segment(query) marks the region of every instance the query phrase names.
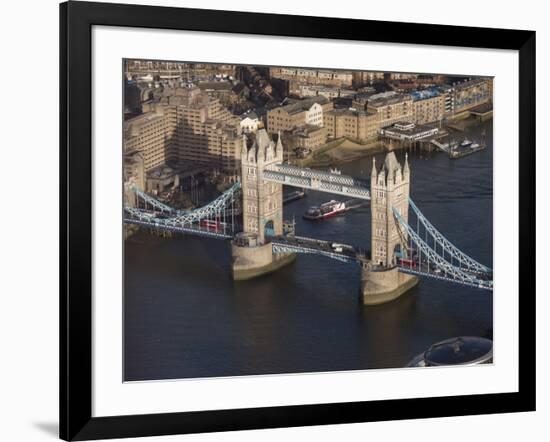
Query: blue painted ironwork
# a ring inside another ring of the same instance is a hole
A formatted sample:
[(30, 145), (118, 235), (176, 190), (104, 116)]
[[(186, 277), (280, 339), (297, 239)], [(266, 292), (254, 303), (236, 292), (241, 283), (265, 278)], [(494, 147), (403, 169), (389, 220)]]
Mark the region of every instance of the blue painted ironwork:
[[(165, 214), (166, 210), (159, 212), (127, 206), (125, 208), (127, 216), (124, 221), (129, 224), (134, 224), (162, 230), (185, 233), (196, 233), (197, 235), (214, 237), (219, 238), (231, 238), (235, 232), (235, 226), (233, 205), (236, 193), (240, 190), (240, 182), (237, 182), (214, 200), (206, 205), (189, 211), (177, 211), (171, 208), (170, 215)], [(209, 221), (213, 221), (215, 225), (201, 225), (201, 221)]]
[(309, 189), (367, 200), (371, 199), (368, 181), (337, 173), (298, 167), (287, 164), (277, 164), (265, 169), (262, 176), (264, 180), (290, 186)]
[(461, 267), (463, 266), (468, 269), (476, 272), (485, 273), (491, 272), (491, 269), (481, 264), (461, 251), (442, 235), (429, 221), (421, 212), (413, 201), (409, 197), (409, 205), (413, 210), (418, 219), (423, 225), (427, 231), (444, 250), (458, 261)]
[[(478, 273), (474, 273), (467, 269), (454, 266), (441, 256), (426, 243), (408, 223), (406, 223), (396, 209), (392, 208), (393, 214), (398, 221), (400, 226), (405, 232), (411, 243), (415, 245), (419, 254), (418, 262), (413, 265), (402, 264), (399, 266), (401, 270), (410, 273), (435, 277), (467, 285), (491, 290), (493, 286), (493, 281), (488, 279), (482, 279)], [(439, 275), (433, 271), (429, 272), (432, 265), (442, 273)]]
[(135, 186), (132, 187), (132, 191), (147, 204), (148, 204), (164, 213), (164, 212), (169, 213), (177, 213), (177, 210), (163, 203), (152, 197)]
[(158, 230), (168, 231), (178, 233), (190, 234), (198, 236), (207, 237), (218, 239), (231, 239), (235, 236), (233, 231), (219, 232), (197, 225), (193, 225), (185, 227), (183, 226), (169, 226), (160, 224), (154, 220), (149, 221), (130, 218), (124, 218), (124, 223), (131, 224)]
[(338, 244), (346, 248), (346, 252), (336, 252), (333, 248), (331, 242), (311, 238), (290, 236), (284, 237), (279, 237), (272, 238), (272, 248), (274, 253), (291, 253), (312, 254), (326, 257), (346, 263), (357, 263), (359, 259), (354, 247), (349, 245)]

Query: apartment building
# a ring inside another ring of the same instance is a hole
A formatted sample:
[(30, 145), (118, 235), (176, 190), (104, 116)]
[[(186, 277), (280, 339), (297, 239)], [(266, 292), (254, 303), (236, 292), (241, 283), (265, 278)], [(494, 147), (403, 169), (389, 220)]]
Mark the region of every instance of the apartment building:
[(300, 97), (308, 97), (323, 96), (328, 99), (334, 99), (343, 97), (347, 97), (355, 95), (355, 91), (350, 89), (345, 89), (337, 87), (333, 87), (320, 85), (300, 85)]
[(323, 113), (332, 109), (333, 105), (329, 100), (322, 96), (317, 96), (302, 100), (291, 100), (286, 104), (268, 111), (267, 114), (267, 124), (268, 132), (272, 134), (280, 132), (292, 131), (296, 128), (307, 124), (318, 126), (323, 126)]
[(125, 151), (137, 150), (143, 153), (146, 173), (158, 166), (174, 160), (185, 160), (217, 166), (224, 172), (232, 173), (240, 167), (241, 132), (240, 119), (223, 107), (218, 99), (210, 96), (194, 86), (179, 88), (167, 88), (161, 93), (159, 102), (155, 106), (155, 111), (126, 121), (125, 144)]
[(301, 68), (283, 67), (270, 67), (269, 72), (271, 78), (278, 78), (293, 81), (300, 83), (315, 84), (321, 84), (341, 87), (352, 85), (353, 75), (351, 71)]
[(168, 129), (168, 124), (167, 120), (162, 112), (153, 112), (140, 115), (125, 122), (124, 143), (124, 151), (126, 155), (135, 152), (141, 152), (143, 160), (143, 167), (146, 172), (160, 165), (164, 164), (168, 161), (173, 158), (173, 152), (170, 151), (170, 144), (167, 137)]
[(483, 78), (477, 78), (453, 85), (452, 89), (454, 97), (454, 113), (461, 112), (486, 102), (492, 100), (492, 86), (491, 79)]
[(353, 86), (357, 88), (363, 86), (372, 84), (378, 82), (384, 81), (384, 72), (372, 71), (354, 71), (352, 74), (352, 78)]
[(363, 142), (376, 139), (379, 127), (378, 116), (376, 112), (361, 110), (352, 108), (348, 109), (334, 109), (324, 114), (324, 125), (327, 130), (328, 137), (335, 138), (348, 137)]
[(379, 127), (383, 127), (388, 126), (400, 121), (411, 121), (413, 117), (413, 112), (412, 97), (408, 94), (400, 94), (393, 91), (372, 95), (368, 100), (366, 107), (368, 112), (377, 114)]
[(416, 91), (411, 93), (413, 108), (413, 115), (412, 122), (416, 124), (425, 124), (438, 121), (442, 119), (445, 113), (445, 97), (435, 89), (426, 89), (428, 90)]
[(481, 104), (492, 101), (493, 87), (493, 78), (476, 78), (449, 85), (444, 85), (439, 88), (440, 92), (444, 97), (445, 105), (445, 115), (451, 115), (461, 113)]

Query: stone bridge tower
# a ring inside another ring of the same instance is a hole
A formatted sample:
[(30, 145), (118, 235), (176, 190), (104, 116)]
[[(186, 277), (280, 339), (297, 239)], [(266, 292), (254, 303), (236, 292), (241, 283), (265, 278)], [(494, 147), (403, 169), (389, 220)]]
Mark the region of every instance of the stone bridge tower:
[(363, 263), (361, 278), (361, 290), (363, 303), (367, 305), (373, 305), (391, 301), (402, 295), (418, 283), (418, 277), (400, 272), (396, 265), (396, 255), (407, 251), (408, 238), (404, 235), (392, 211), (392, 207), (396, 209), (404, 220), (408, 222), (408, 203), (410, 183), (410, 172), (407, 157), (403, 166), (397, 161), (395, 153), (391, 152), (386, 155), (384, 163), (378, 172), (374, 158), (371, 177), (371, 261)]
[(242, 173), (241, 177), (243, 200), (243, 229), (245, 233), (257, 233), (260, 244), (265, 244), (267, 236), (282, 235), (283, 231), (283, 185), (264, 181), (263, 176), (264, 169), (271, 165), (283, 163), (283, 149), (280, 134), (276, 143), (270, 139), (265, 129), (257, 131), (253, 139), (243, 138), (241, 162), (242, 166)]
[(374, 157), (371, 175), (371, 248), (372, 264), (389, 268), (395, 265), (395, 255), (404, 252), (407, 248), (408, 241), (393, 214), (392, 207), (396, 209), (403, 219), (408, 223), (408, 212), (409, 206), (408, 202), (410, 185), (410, 173), (407, 156), (403, 167), (397, 160), (394, 152), (390, 152), (386, 156), (384, 163), (379, 171), (377, 171)]

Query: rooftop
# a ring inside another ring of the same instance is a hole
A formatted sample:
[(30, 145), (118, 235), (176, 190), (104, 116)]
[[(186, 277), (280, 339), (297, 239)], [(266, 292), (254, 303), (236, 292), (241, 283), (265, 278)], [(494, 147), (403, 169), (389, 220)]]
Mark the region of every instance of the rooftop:
[(400, 122), (383, 128), (384, 131), (390, 132), (394, 134), (410, 136), (418, 135), (427, 132), (435, 130), (438, 131), (438, 129), (430, 126), (425, 125), (415, 124), (411, 122)]
[(313, 104), (317, 103), (321, 105), (328, 103), (330, 101), (326, 97), (322, 96), (311, 97), (306, 99), (298, 100), (288, 99), (288, 104), (285, 104), (281, 107), (290, 114), (296, 113), (308, 110)]
[(243, 114), (238, 117), (242, 120), (249, 118), (253, 120), (258, 119), (259, 117), (257, 113), (252, 111), (253, 112), (248, 112)]
[(352, 108), (337, 109), (333, 109), (327, 112), (328, 113), (336, 115), (351, 115), (358, 116), (375, 115), (376, 113), (377, 112), (371, 110), (357, 109), (352, 107)]
[(320, 131), (326, 130), (325, 128), (321, 126), (311, 125), (307, 124), (298, 128), (293, 131), (294, 135), (301, 136), (307, 136), (315, 132)]
[(459, 83), (455, 84), (452, 86), (456, 89), (464, 89), (478, 85), (483, 83), (487, 81), (487, 79), (485, 78), (475, 78)]
[(163, 115), (155, 112), (148, 112), (136, 116), (125, 121), (123, 126), (125, 135), (125, 140), (135, 136), (131, 134), (132, 130), (132, 127), (138, 126), (142, 126), (150, 122), (163, 119)]
[(415, 101), (416, 101), (435, 97), (440, 95), (439, 91), (435, 88), (430, 88), (428, 89), (411, 92), (410, 94), (414, 102)]
[(394, 91), (390, 91), (382, 93), (373, 95), (368, 99), (368, 105), (374, 107), (379, 107), (411, 100), (411, 96), (408, 94), (400, 94)]

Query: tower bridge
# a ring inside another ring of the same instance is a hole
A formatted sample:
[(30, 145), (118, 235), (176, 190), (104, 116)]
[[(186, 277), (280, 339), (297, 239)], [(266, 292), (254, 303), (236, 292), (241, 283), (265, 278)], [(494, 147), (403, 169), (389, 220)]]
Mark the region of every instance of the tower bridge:
[[(253, 139), (243, 138), (241, 157), (241, 180), (205, 206), (186, 211), (176, 210), (134, 187), (137, 205), (125, 207), (125, 223), (156, 229), (214, 238), (232, 240), (232, 273), (235, 280), (248, 279), (274, 271), (294, 260), (296, 254), (314, 254), (349, 264), (359, 264), (361, 269), (361, 292), (364, 304), (377, 304), (394, 299), (416, 285), (419, 277), (428, 277), (489, 290), (493, 289), (492, 270), (462, 252), (428, 221), (410, 197), (410, 170), (407, 158), (402, 166), (393, 152), (388, 153), (382, 165), (378, 168), (373, 157), (370, 181), (341, 174), (335, 171), (322, 171), (299, 167), (283, 163), (283, 147), (279, 136), (276, 142), (268, 137), (266, 130), (259, 130)], [(355, 245), (300, 236), (284, 230), (283, 215), (283, 185), (298, 187), (356, 198), (370, 201), (371, 215), (370, 257), (364, 249)], [(236, 198), (242, 198), (242, 226), (236, 223), (234, 205)]]

